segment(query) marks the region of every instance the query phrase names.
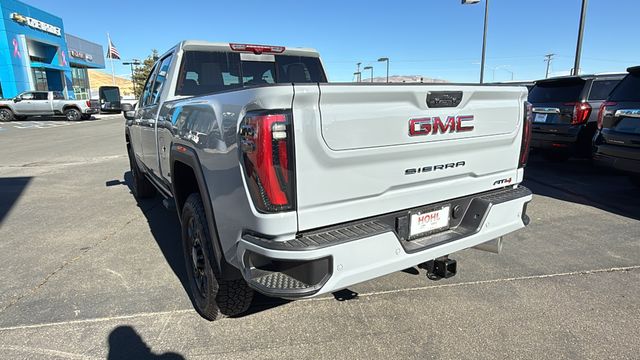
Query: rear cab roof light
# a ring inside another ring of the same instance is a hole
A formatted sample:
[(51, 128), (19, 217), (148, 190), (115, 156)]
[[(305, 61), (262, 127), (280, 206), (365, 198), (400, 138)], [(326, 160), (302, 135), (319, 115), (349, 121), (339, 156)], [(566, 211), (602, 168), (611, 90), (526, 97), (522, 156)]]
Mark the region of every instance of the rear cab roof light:
[(254, 44), (246, 44), (230, 43), (230, 48), (234, 51), (238, 51), (251, 52), (258, 55), (264, 53), (274, 53), (279, 54), (285, 52), (285, 46), (258, 45)]

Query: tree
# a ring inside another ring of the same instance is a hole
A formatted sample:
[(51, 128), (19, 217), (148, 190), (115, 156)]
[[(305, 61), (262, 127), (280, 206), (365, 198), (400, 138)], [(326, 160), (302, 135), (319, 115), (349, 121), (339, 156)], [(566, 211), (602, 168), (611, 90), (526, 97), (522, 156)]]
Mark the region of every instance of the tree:
[(135, 85), (135, 97), (139, 98), (143, 90), (143, 88), (155, 62), (156, 62), (159, 57), (158, 51), (156, 49), (152, 49), (152, 53), (143, 61), (141, 65), (134, 68), (132, 80)]

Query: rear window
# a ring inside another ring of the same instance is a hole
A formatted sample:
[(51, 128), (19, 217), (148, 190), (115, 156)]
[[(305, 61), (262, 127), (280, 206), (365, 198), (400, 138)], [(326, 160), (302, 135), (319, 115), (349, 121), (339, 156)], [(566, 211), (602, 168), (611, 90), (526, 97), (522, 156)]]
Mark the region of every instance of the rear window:
[(567, 81), (561, 81), (543, 82), (536, 84), (530, 92), (528, 98), (529, 102), (534, 103), (557, 102), (571, 102), (580, 100), (580, 95), (586, 81), (578, 79), (579, 80)]
[(620, 80), (615, 80), (597, 80), (593, 81), (588, 99), (589, 100), (603, 100), (607, 99), (612, 89), (618, 84)]
[(273, 61), (242, 61), (240, 53), (203, 51), (186, 51), (183, 57), (175, 95), (198, 95), (229, 90), (244, 87), (264, 84), (285, 83), (295, 82), (300, 83), (307, 83), (326, 82), (326, 77), (320, 62), (319, 58), (284, 55), (273, 55)]
[(640, 73), (629, 73), (619, 84), (612, 92), (609, 97), (609, 100), (618, 102), (633, 101), (635, 102), (640, 101)]

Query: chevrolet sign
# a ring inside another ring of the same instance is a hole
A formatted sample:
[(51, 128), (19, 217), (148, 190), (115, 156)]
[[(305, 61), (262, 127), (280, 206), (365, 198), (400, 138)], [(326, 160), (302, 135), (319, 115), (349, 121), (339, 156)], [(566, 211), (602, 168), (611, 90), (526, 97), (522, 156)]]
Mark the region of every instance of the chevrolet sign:
[(11, 19), (17, 22), (28, 26), (57, 36), (61, 36), (61, 29), (58, 27), (52, 25), (33, 18), (22, 15), (14, 12), (10, 14)]

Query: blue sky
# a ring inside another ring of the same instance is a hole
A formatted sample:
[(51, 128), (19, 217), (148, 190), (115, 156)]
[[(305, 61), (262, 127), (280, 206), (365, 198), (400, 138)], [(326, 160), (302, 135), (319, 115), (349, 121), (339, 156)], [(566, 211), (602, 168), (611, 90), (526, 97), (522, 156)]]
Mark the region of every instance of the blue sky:
[[(352, 81), (356, 62), (374, 66), (374, 76), (385, 76), (384, 64), (374, 61), (380, 57), (389, 57), (391, 75), (420, 75), (458, 82), (477, 82), (479, 77), (484, 3), (462, 6), (459, 0), (388, 1), (255, 1), (251, 0), (225, 1), (126, 1), (116, 0), (78, 3), (77, 1), (23, 0), (29, 4), (63, 17), (66, 32), (103, 44), (106, 51), (106, 35), (108, 31), (123, 58), (145, 58), (152, 48), (157, 48), (161, 53), (182, 39), (198, 39), (214, 41), (313, 47), (320, 52), (331, 81)], [(581, 0), (490, 0), (485, 80), (490, 82), (495, 76), (496, 81), (511, 80), (511, 70), (516, 80), (544, 78), (546, 53), (557, 53), (552, 65), (552, 74), (564, 74), (573, 67)], [(581, 67), (583, 73), (622, 71), (628, 66), (640, 64), (640, 47), (635, 45), (640, 4), (637, 0), (590, 0), (587, 14)], [(116, 75), (129, 74), (129, 68), (116, 63)]]

